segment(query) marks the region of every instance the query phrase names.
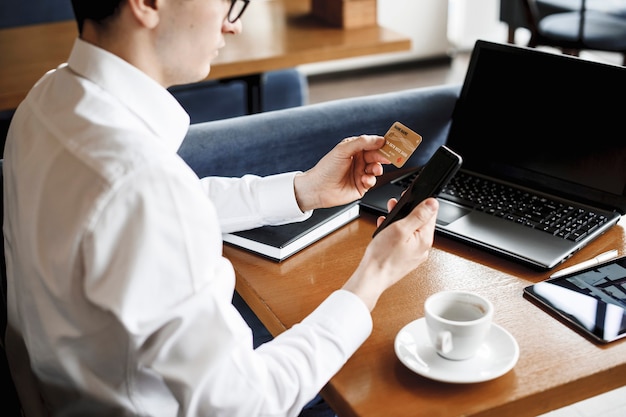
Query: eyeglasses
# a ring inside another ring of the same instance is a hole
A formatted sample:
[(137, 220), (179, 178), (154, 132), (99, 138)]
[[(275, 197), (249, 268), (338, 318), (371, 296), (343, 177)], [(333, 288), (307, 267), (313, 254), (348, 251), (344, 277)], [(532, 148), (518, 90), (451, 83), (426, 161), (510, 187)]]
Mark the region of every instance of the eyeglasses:
[(249, 4), (250, 0), (231, 0), (231, 5), (227, 16), (228, 22), (232, 23), (236, 22), (242, 15)]

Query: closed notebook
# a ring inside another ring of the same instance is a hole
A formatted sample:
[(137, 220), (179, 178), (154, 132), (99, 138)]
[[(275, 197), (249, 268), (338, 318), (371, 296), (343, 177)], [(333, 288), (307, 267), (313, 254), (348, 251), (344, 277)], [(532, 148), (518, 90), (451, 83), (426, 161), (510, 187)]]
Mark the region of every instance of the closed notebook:
[(281, 261), (303, 249), (353, 220), (359, 216), (359, 206), (357, 201), (346, 205), (315, 210), (309, 218), (304, 221), (275, 226), (266, 226), (239, 232), (224, 234), (223, 238), (224, 242), (247, 250), (276, 261)]

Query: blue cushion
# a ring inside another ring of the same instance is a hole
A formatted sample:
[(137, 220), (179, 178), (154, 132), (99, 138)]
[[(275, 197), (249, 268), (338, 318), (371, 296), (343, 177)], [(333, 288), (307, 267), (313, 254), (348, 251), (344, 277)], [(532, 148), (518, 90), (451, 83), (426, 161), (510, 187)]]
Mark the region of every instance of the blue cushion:
[(291, 69), (270, 71), (263, 74), (261, 79), (262, 87), (262, 106), (263, 111), (268, 111), (300, 106), (308, 103), (308, 82), (306, 76), (296, 69)]
[[(247, 114), (247, 100), (248, 96), (247, 85), (244, 80), (232, 79), (223, 82), (214, 80), (173, 87), (169, 89), (189, 114), (192, 124), (240, 116)], [(306, 77), (295, 68), (271, 71), (262, 74), (261, 78), (262, 100), (262, 111), (276, 110), (300, 106), (306, 104), (308, 97), (308, 83)]]
[(71, 0), (22, 0), (16, 1), (4, 0), (0, 2), (0, 28), (4, 28), (25, 25), (66, 20), (73, 20), (74, 16), (72, 7)]
[[(199, 176), (217, 175), (238, 177), (247, 173), (266, 175), (289, 171), (309, 169), (343, 138), (367, 133), (384, 135), (393, 122), (401, 121), (422, 135), (423, 141), (405, 166), (419, 166), (425, 163), (439, 146), (445, 142), (453, 109), (460, 90), (459, 86), (439, 86), (363, 97), (350, 98), (192, 125), (179, 151), (181, 156)], [(212, 156), (219, 154), (219, 159)]]
[(247, 97), (246, 82), (239, 80), (226, 82), (212, 81), (201, 82), (182, 86), (171, 87), (169, 90), (190, 115), (191, 123), (196, 123), (228, 118), (246, 114), (247, 110)]

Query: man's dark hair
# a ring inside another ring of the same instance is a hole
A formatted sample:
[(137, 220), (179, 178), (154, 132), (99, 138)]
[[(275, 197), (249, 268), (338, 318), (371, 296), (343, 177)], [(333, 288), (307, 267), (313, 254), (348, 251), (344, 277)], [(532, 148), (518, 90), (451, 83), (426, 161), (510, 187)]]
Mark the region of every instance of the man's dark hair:
[(110, 18), (117, 14), (124, 0), (71, 0), (76, 21), (77, 21), (79, 33), (82, 33), (83, 26), (85, 20), (91, 20), (100, 25)]

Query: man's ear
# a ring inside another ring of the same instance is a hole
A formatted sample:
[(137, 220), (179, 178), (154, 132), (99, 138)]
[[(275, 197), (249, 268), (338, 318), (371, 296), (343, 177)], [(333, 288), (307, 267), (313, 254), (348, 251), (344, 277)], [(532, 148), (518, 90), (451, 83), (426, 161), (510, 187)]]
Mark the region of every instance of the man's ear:
[(154, 28), (159, 21), (159, 6), (162, 0), (127, 0), (128, 5), (134, 17), (144, 26), (150, 28)]

